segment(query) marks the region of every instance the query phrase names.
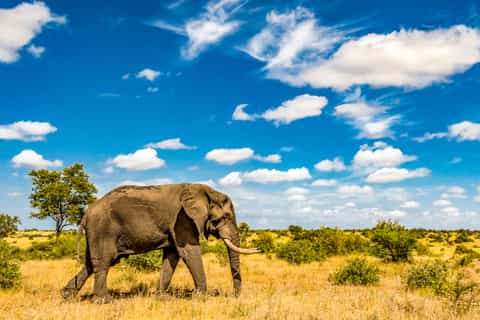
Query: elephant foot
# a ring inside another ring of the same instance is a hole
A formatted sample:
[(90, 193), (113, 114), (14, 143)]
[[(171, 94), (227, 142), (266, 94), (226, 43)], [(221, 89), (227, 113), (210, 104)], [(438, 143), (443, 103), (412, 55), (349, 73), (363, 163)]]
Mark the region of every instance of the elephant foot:
[(60, 291), (61, 295), (62, 296), (64, 300), (70, 300), (76, 297), (78, 290), (77, 289), (65, 287)]
[(96, 295), (93, 297), (92, 301), (97, 304), (109, 304), (113, 302), (113, 298), (111, 295), (107, 294), (107, 295), (100, 296)]

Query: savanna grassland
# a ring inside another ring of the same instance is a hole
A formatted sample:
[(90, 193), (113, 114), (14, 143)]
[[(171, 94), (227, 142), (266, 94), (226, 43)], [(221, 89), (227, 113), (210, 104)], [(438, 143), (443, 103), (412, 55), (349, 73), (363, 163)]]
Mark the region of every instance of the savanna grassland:
[[(18, 249), (21, 277), (14, 288), (0, 290), (0, 319), (480, 319), (479, 292), (475, 284), (480, 282), (480, 232), (409, 231), (409, 235), (416, 240), (405, 261), (394, 262), (392, 256), (379, 253), (374, 241), (375, 235), (369, 231), (345, 231), (326, 229), (313, 233), (292, 227), (290, 231), (244, 231), (244, 245), (261, 247), (267, 253), (241, 257), (243, 285), (241, 298), (233, 298), (230, 272), (222, 245), (214, 239), (204, 243), (204, 260), (210, 293), (206, 296), (192, 295), (193, 282), (184, 264), (180, 263), (172, 282), (172, 289), (168, 294), (156, 295), (156, 285), (159, 277), (158, 264), (160, 260), (158, 255), (124, 261), (110, 270), (109, 287), (115, 299), (112, 304), (98, 305), (90, 301), (93, 283), (92, 277), (74, 301), (62, 301), (59, 291), (81, 266), (74, 258), (74, 233), (62, 235), (58, 242), (66, 245), (54, 245), (53, 233), (36, 231), (18, 232), (7, 238), (7, 242)], [(344, 273), (336, 273), (355, 257), (361, 262)], [(359, 285), (358, 279), (366, 282)], [(321, 238), (330, 240), (317, 242)]]

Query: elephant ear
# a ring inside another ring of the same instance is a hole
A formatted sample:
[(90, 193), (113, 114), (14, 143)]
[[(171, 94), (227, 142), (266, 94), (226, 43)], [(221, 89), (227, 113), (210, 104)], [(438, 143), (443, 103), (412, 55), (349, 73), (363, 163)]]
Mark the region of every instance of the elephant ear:
[(209, 200), (206, 194), (197, 185), (186, 185), (180, 197), (180, 199), (183, 208), (186, 213), (194, 222), (198, 232), (200, 236), (205, 235), (205, 225), (208, 218), (208, 214)]

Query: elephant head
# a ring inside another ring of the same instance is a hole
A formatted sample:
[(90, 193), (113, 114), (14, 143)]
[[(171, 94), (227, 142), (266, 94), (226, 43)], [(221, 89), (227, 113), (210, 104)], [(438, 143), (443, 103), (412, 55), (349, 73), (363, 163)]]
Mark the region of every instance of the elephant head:
[(231, 200), (228, 196), (213, 189), (208, 186), (199, 184), (187, 184), (181, 196), (182, 205), (186, 213), (194, 222), (197, 228), (199, 235), (204, 235), (207, 239), (210, 234), (218, 239), (222, 239), (228, 248), (228, 252), (232, 274), (234, 287), (234, 293), (237, 297), (240, 294), (241, 286), (240, 263), (239, 254), (248, 254), (259, 253), (260, 251), (256, 249), (245, 249), (240, 247), (240, 239), (236, 221), (234, 206)]

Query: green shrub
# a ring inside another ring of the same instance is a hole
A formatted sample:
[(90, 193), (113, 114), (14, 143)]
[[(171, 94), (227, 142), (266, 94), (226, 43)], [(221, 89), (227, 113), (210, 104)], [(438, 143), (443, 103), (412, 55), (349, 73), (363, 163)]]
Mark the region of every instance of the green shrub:
[(315, 261), (321, 261), (325, 259), (326, 255), (322, 248), (317, 244), (307, 240), (289, 240), (286, 244), (279, 246), (276, 252), (277, 257), (285, 260), (290, 263), (296, 264), (309, 263)]
[(124, 260), (127, 265), (139, 271), (157, 271), (161, 269), (162, 263), (162, 250), (154, 250), (149, 252), (141, 254), (134, 255), (130, 255), (129, 257)]
[(396, 222), (390, 221), (380, 221), (372, 230), (372, 235), (371, 240), (374, 244), (372, 252), (375, 255), (382, 258), (387, 262), (400, 262), (409, 260), (412, 251), (416, 245), (416, 240), (404, 226)]
[[(26, 249), (22, 251), (21, 255), (25, 260), (38, 259), (59, 259), (67, 257), (70, 258), (77, 258), (77, 237), (76, 233), (72, 232), (66, 232), (63, 234), (61, 234), (59, 238), (54, 240), (53, 239), (45, 242), (36, 243), (34, 242), (31, 247)], [(85, 240), (86, 239), (82, 238), (80, 244), (80, 259), (83, 260), (85, 252)]]
[(405, 284), (408, 289), (412, 289), (425, 288), (431, 289), (436, 294), (441, 294), (447, 291), (448, 285), (448, 267), (446, 263), (440, 260), (432, 260), (415, 265), (411, 266), (408, 271), (404, 279)]
[(454, 278), (449, 284), (447, 293), (446, 295), (450, 302), (456, 314), (459, 315), (463, 314), (469, 311), (473, 306), (478, 305), (479, 301), (479, 288), (478, 284), (471, 281), (465, 281), (462, 274), (457, 274)]
[(454, 241), (455, 243), (459, 243), (472, 242), (472, 240), (470, 237), (470, 232), (462, 229), (463, 230), (459, 230), (456, 238)]
[(253, 246), (259, 249), (264, 253), (269, 253), (273, 252), (275, 248), (273, 238), (269, 233), (263, 232), (258, 235), (258, 238), (253, 240)]
[(201, 240), (200, 242), (201, 246), (201, 250), (203, 254), (209, 253), (213, 253), (214, 254), (216, 258), (218, 263), (222, 265), (227, 265), (229, 260), (226, 246), (220, 241), (213, 241), (215, 242), (205, 240)]
[(354, 258), (347, 261), (345, 265), (329, 276), (329, 281), (337, 285), (371, 285), (379, 283), (379, 273), (380, 271), (377, 266), (370, 263), (364, 258)]
[(20, 271), (17, 258), (18, 253), (17, 249), (11, 246), (5, 241), (0, 239), (0, 289), (3, 289), (15, 287), (19, 282), (20, 278)]
[(5, 214), (0, 214), (0, 238), (1, 238), (5, 237), (14, 232), (17, 231), (18, 224), (20, 224), (20, 219), (16, 216), (12, 216)]
[(417, 242), (415, 246), (415, 249), (418, 255), (428, 256), (432, 254), (431, 253), (430, 250), (428, 246), (420, 242)]

